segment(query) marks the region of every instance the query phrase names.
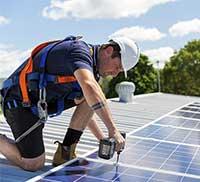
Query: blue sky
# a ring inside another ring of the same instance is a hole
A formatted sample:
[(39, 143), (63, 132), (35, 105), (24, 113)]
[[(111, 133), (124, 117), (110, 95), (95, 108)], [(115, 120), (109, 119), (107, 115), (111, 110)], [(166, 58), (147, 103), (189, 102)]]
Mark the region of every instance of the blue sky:
[(174, 50), (178, 50), (182, 47), (189, 41), (193, 39), (200, 39), (200, 15), (199, 10), (200, 4), (200, 0), (125, 0), (121, 1), (113, 0), (42, 0), (38, 1), (22, 0), (0, 0), (0, 77), (8, 76), (24, 59), (30, 52), (34, 46), (44, 41), (55, 39), (61, 39), (68, 35), (82, 35), (87, 42), (95, 44), (103, 43), (107, 41), (109, 36), (120, 35), (125, 35), (137, 41), (142, 52), (150, 57), (153, 63), (158, 59), (162, 62), (167, 61), (172, 54)]

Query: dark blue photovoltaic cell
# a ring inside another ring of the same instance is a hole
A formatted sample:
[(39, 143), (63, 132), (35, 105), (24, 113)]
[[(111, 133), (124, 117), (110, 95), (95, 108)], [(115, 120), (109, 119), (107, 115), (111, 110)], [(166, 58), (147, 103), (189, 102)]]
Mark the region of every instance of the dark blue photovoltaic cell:
[(143, 129), (136, 132), (137, 133), (131, 134), (135, 136), (136, 134), (138, 136), (149, 137), (151, 133), (152, 133), (160, 129), (160, 126), (155, 125), (152, 125), (148, 126), (144, 128)]
[(166, 138), (171, 133), (173, 129), (168, 127), (163, 127), (156, 125), (150, 125), (141, 130), (136, 132), (137, 133), (135, 133), (131, 135), (143, 137), (153, 138), (162, 139), (162, 140)]
[(183, 129), (176, 128), (164, 126), (154, 125), (150, 125), (145, 128), (133, 134), (135, 136), (150, 138), (154, 138), (157, 139), (183, 143), (190, 144), (199, 145), (200, 143), (200, 131), (194, 131)]
[(47, 180), (52, 181), (54, 182), (59, 181), (65, 182), (64, 181), (88, 182), (112, 181), (115, 182), (149, 182), (161, 182), (165, 181), (170, 182), (178, 181), (189, 182), (198, 182), (199, 179), (190, 178), (186, 177), (169, 174), (166, 174), (158, 172), (150, 171), (142, 169), (138, 169), (133, 167), (116, 166), (111, 164), (106, 164), (99, 162), (95, 162), (88, 159), (82, 164), (81, 160), (83, 160), (84, 159), (79, 159), (80, 162), (75, 162), (70, 165), (66, 166), (60, 170), (51, 174), (40, 180), (40, 182), (49, 181)]
[(183, 110), (196, 112), (200, 112), (200, 108), (196, 108), (188, 107), (184, 107), (180, 109)]
[(200, 108), (196, 108), (188, 107), (184, 107), (180, 109), (183, 110), (195, 112), (200, 112)]
[(155, 124), (168, 125), (178, 127), (182, 127), (192, 129), (199, 129), (200, 131), (200, 122), (199, 120), (195, 120), (183, 118), (179, 118), (167, 116), (163, 118), (162, 118), (159, 120), (155, 122)]
[(190, 104), (187, 106), (194, 107), (200, 108), (200, 105), (194, 104)]
[(174, 112), (170, 115), (179, 116), (185, 117), (189, 118), (200, 119), (200, 114), (196, 113), (188, 112), (180, 111), (176, 111)]

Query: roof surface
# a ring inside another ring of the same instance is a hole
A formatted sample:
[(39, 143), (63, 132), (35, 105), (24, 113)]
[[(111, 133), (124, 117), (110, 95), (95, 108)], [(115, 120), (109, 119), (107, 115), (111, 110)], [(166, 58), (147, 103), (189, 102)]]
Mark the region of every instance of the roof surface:
[[(149, 94), (134, 96), (134, 103), (123, 103), (119, 102), (117, 98), (109, 100), (109, 104), (115, 121), (118, 128), (122, 131), (128, 133), (135, 130), (173, 110), (191, 102), (200, 101), (200, 97), (193, 97), (176, 95), (159, 93), (155, 93), (153, 94)], [(54, 118), (50, 118), (45, 126), (44, 131), (44, 138), (46, 150), (46, 162), (45, 166), (41, 171), (35, 172), (30, 172), (24, 171), (8, 162), (1, 154), (0, 157), (0, 182), (11, 181), (25, 181), (46, 171), (52, 168), (51, 163), (53, 155), (57, 147), (52, 143), (56, 140), (62, 141), (64, 137), (66, 131), (71, 117), (74, 109), (69, 109), (59, 116)], [(95, 137), (86, 129), (79, 143), (77, 153), (79, 157), (90, 151), (98, 147), (98, 143)], [(0, 129), (0, 133), (6, 134), (8, 137), (12, 137), (10, 130), (2, 116), (1, 118)], [(97, 118), (99, 122), (102, 129), (106, 132), (106, 128), (105, 128), (103, 123)]]

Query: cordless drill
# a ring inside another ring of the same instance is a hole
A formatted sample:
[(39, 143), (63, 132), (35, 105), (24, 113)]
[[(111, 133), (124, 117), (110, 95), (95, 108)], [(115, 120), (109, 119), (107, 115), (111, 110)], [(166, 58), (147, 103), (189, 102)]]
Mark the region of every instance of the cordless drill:
[[(112, 158), (114, 154), (116, 147), (116, 143), (115, 139), (111, 138), (103, 138), (105, 139), (101, 139), (99, 144), (99, 148), (98, 155), (100, 158), (106, 159), (108, 160)], [(117, 153), (117, 165), (119, 160), (119, 155), (124, 148), (124, 147), (119, 151)], [(121, 132), (121, 134), (124, 138), (125, 140), (126, 138), (126, 134), (125, 132)]]

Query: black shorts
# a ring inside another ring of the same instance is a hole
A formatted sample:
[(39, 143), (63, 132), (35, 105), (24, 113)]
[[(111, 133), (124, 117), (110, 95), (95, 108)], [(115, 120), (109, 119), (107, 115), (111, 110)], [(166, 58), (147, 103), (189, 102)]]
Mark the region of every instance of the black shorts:
[[(31, 112), (30, 108), (16, 107), (18, 108), (6, 109), (5, 112), (5, 116), (8, 123), (9, 124), (13, 134), (14, 138), (16, 139), (22, 134), (26, 131), (37, 122), (39, 118)], [(39, 156), (44, 153), (44, 144), (42, 134), (42, 132), (44, 125), (40, 125), (19, 142), (17, 143), (16, 144), (23, 158), (34, 158)]]
[[(9, 124), (13, 134), (15, 140), (22, 134), (25, 132), (39, 120), (37, 116), (33, 114), (30, 108), (27, 108), (20, 106), (16, 108), (7, 109), (9, 108), (5, 108), (5, 116), (8, 123)], [(26, 136), (20, 142), (16, 143), (17, 146), (23, 158), (34, 158), (39, 156), (44, 153), (45, 149), (44, 147), (43, 136), (42, 132), (44, 125), (40, 125), (34, 130)], [(71, 108), (76, 105), (73, 100), (66, 100), (64, 106), (64, 110)], [(51, 114), (51, 112), (55, 112), (56, 109), (49, 104), (48, 105), (48, 110)]]

